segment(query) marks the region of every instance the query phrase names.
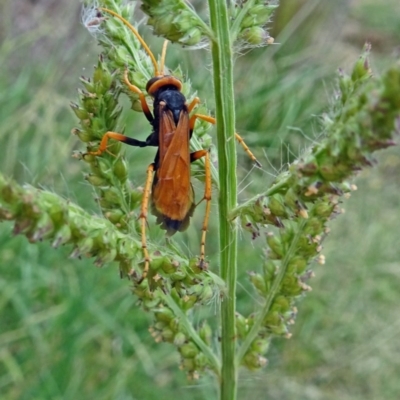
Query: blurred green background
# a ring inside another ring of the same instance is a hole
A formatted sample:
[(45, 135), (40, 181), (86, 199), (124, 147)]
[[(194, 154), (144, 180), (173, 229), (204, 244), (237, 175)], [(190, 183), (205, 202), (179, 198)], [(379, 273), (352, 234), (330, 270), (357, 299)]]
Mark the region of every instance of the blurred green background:
[[(95, 268), (90, 260), (72, 260), (68, 258), (70, 248), (54, 250), (46, 243), (31, 246), (24, 237), (12, 237), (12, 226), (2, 222), (0, 233), (0, 397), (5, 400), (28, 399), (177, 399), (213, 399), (216, 392), (214, 382), (206, 377), (195, 383), (187, 382), (185, 374), (177, 369), (179, 359), (171, 345), (154, 343), (147, 330), (152, 318), (136, 306), (128, 281), (120, 280), (116, 264), (102, 269)], [(269, 353), (269, 367), (256, 374), (243, 371), (240, 377), (239, 399), (398, 399), (400, 391), (400, 270), (399, 221), (400, 151), (396, 148), (378, 155), (378, 167), (363, 172), (356, 182), (359, 189), (344, 205), (347, 213), (331, 223), (332, 233), (323, 244), (327, 265), (315, 267), (316, 278), (312, 280), (313, 291), (299, 305), (299, 314), (291, 340), (276, 339)], [(334, 75), (339, 66), (349, 71), (367, 39), (372, 43), (371, 65), (377, 73), (395, 60), (400, 51), (400, 3), (396, 0), (381, 2), (370, 0), (283, 0), (271, 27), (276, 45), (244, 54), (236, 60), (237, 127), (265, 167), (254, 171), (243, 152), (239, 151), (240, 197), (244, 199), (266, 188), (272, 177), (318, 135), (317, 116), (328, 107), (334, 90)], [(83, 147), (70, 132), (77, 122), (68, 104), (76, 98), (80, 75), (90, 76), (100, 50), (80, 23), (80, 3), (51, 0), (7, 0), (0, 3), (0, 122), (1, 171), (22, 183), (28, 183), (54, 191), (94, 212), (99, 212), (94, 201), (95, 194), (82, 178), (87, 166), (71, 157), (72, 151)], [(212, 89), (208, 55), (205, 50), (189, 51), (171, 45), (167, 63), (174, 68), (179, 62), (201, 97), (212, 108)], [(243, 311), (253, 307), (247, 291), (246, 271), (261, 268), (262, 251), (244, 232), (241, 237), (238, 305)], [(154, 149), (127, 148), (126, 154), (130, 161), (130, 177), (138, 186), (144, 183), (144, 167), (154, 158)], [(127, 134), (143, 139), (149, 132), (149, 126), (143, 115), (129, 111), (123, 116)], [(196, 252), (202, 213), (198, 210), (189, 230), (179, 238), (188, 252)], [(217, 268), (215, 227), (210, 228), (207, 251), (213, 267)], [(142, 29), (155, 52), (161, 48), (161, 40)], [(150, 233), (163, 239), (150, 220)], [(216, 213), (216, 199), (212, 211)]]

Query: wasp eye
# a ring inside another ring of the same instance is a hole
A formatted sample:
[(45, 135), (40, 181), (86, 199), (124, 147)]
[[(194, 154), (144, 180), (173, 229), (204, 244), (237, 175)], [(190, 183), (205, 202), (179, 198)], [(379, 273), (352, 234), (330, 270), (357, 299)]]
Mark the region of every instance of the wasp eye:
[(153, 85), (156, 82), (163, 78), (164, 77), (154, 77), (150, 79), (147, 83), (146, 87), (146, 91), (150, 94), (150, 89)]

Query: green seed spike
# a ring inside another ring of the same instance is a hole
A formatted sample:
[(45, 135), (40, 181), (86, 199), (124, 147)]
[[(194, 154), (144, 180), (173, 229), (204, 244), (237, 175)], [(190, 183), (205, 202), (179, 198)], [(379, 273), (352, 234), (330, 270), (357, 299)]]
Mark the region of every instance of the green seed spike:
[(67, 225), (63, 225), (56, 233), (56, 234), (52, 243), (52, 248), (57, 248), (62, 245), (68, 243), (71, 238), (72, 235), (70, 227)]
[(181, 346), (180, 351), (181, 355), (185, 358), (189, 358), (189, 359), (193, 358), (199, 353), (199, 349), (198, 348), (193, 342), (190, 342)]

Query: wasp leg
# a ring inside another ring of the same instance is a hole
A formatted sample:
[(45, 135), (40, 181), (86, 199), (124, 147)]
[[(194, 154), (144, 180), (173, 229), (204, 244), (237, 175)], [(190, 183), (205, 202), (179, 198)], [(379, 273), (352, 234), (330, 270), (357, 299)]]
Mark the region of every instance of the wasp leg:
[(150, 259), (147, 247), (146, 232), (147, 217), (148, 211), (148, 207), (151, 189), (151, 185), (153, 180), (153, 175), (155, 167), (153, 163), (148, 166), (147, 171), (147, 176), (144, 190), (143, 195), (140, 214), (139, 218), (141, 221), (141, 241), (142, 249), (144, 257), (144, 262), (145, 262), (141, 278), (137, 282), (140, 283), (147, 277), (150, 261)]
[(211, 194), (212, 190), (211, 183), (211, 170), (210, 163), (209, 152), (205, 150), (200, 150), (190, 154), (190, 158), (191, 162), (195, 161), (205, 156), (205, 187), (204, 196), (202, 200), (206, 200), (206, 209), (202, 227), (202, 231), (200, 251), (200, 267), (204, 266), (206, 235), (207, 231), (211, 205)]
[(144, 94), (138, 87), (134, 85), (129, 81), (128, 74), (128, 69), (125, 69), (124, 76), (124, 81), (125, 83), (131, 91), (139, 95), (139, 99), (141, 103), (142, 110), (146, 117), (149, 122), (153, 122), (154, 118), (149, 108)]
[[(236, 139), (250, 158), (257, 166), (261, 168), (262, 166), (260, 162), (259, 162), (246, 144), (241, 136), (237, 133), (235, 133), (235, 137)], [(216, 124), (216, 119), (210, 116), (201, 114), (195, 114), (191, 116), (190, 121), (190, 129), (193, 130), (195, 123), (196, 119), (201, 119), (212, 124)], [(189, 107), (194, 103), (192, 102)]]
[(200, 103), (200, 99), (197, 97), (196, 96), (188, 106), (188, 112), (190, 113), (194, 108), (194, 107)]
[[(109, 131), (111, 132), (106, 132), (103, 136), (97, 151), (86, 153), (97, 156), (102, 154), (103, 152), (107, 151), (107, 147), (108, 139), (111, 138), (129, 145), (139, 147), (145, 147), (151, 144), (147, 141), (142, 141), (126, 136), (122, 134)], [(128, 70), (126, 69), (124, 73), (124, 80), (129, 89), (135, 93), (139, 95), (140, 100), (142, 109), (146, 117), (150, 122), (154, 122), (154, 118), (150, 110), (146, 101), (145, 96), (141, 90), (134, 85), (130, 83), (128, 76)]]
[(149, 146), (149, 143), (132, 138), (129, 137), (119, 133), (113, 132), (110, 131), (105, 133), (102, 138), (99, 147), (97, 151), (89, 152), (85, 154), (88, 154), (98, 156), (102, 154), (103, 152), (107, 151), (107, 147), (108, 141), (110, 138), (124, 143), (133, 146), (140, 147), (144, 147)]

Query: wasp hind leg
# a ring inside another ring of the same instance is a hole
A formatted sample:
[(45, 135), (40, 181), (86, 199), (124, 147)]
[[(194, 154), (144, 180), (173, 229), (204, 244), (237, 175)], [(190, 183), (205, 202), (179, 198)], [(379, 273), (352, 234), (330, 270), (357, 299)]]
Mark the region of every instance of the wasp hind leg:
[(200, 150), (190, 154), (190, 158), (191, 162), (195, 161), (205, 156), (205, 189), (203, 198), (201, 201), (206, 200), (206, 209), (202, 227), (202, 231), (200, 251), (200, 268), (204, 267), (205, 261), (205, 251), (206, 235), (208, 227), (208, 222), (210, 213), (211, 203), (211, 193), (212, 189), (211, 184), (211, 170), (210, 163), (209, 152), (205, 150)]
[(141, 222), (141, 245), (144, 257), (144, 266), (142, 274), (138, 281), (139, 284), (146, 278), (148, 273), (150, 262), (150, 258), (147, 246), (146, 232), (146, 228), (148, 211), (148, 207), (151, 189), (151, 185), (152, 183), (155, 166), (152, 162), (148, 167), (146, 172), (147, 176), (144, 190), (143, 195), (140, 214), (139, 218)]

